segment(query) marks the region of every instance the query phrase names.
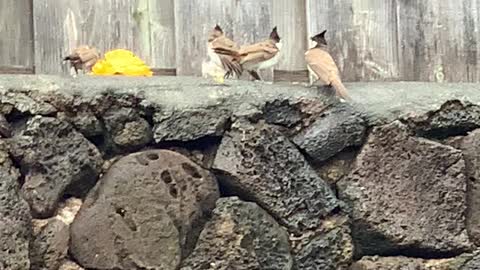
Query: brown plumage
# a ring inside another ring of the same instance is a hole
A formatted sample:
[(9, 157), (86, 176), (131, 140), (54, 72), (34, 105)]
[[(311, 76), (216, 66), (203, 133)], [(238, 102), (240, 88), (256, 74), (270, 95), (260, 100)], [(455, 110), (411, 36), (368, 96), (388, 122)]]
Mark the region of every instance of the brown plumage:
[(278, 63), (280, 56), (280, 52), (282, 45), (280, 42), (280, 38), (277, 31), (277, 27), (274, 27), (268, 39), (261, 42), (249, 45), (243, 46), (239, 49), (235, 48), (215, 48), (215, 53), (232, 56), (235, 60), (257, 80), (262, 80), (258, 74), (258, 70), (270, 68), (271, 67)]
[(225, 78), (235, 75), (239, 78), (243, 71), (242, 66), (236, 61), (234, 61), (233, 56), (229, 55), (222, 54), (218, 54), (214, 51), (219, 50), (234, 50), (239, 48), (237, 44), (227, 37), (225, 35), (223, 31), (219, 25), (216, 25), (214, 29), (210, 33), (208, 39), (208, 54), (211, 60), (218, 66), (222, 67), (225, 71)]
[(100, 58), (100, 54), (96, 48), (91, 47), (84, 45), (74, 49), (72, 53), (63, 59), (65, 61), (69, 61), (71, 65), (75, 70), (78, 75), (78, 70), (83, 69), (81, 70), (90, 71), (91, 69)]
[(327, 43), (325, 37), (326, 30), (321, 33), (311, 38), (311, 40), (317, 42), (316, 46), (308, 50), (305, 54), (305, 59), (307, 63), (308, 68), (311, 72), (316, 78), (316, 81), (320, 81), (325, 84), (331, 86), (335, 89), (336, 95), (346, 100), (350, 100), (347, 90), (343, 84), (341, 80), (339, 71), (337, 65), (332, 57), (326, 49)]

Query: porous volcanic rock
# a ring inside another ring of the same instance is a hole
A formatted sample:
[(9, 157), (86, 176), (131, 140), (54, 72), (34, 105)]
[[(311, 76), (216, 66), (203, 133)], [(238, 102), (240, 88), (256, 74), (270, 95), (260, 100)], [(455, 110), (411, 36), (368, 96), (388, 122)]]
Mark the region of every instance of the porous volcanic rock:
[(233, 124), (231, 131), (225, 135), (219, 148), (213, 166), (220, 178), (221, 183), (241, 197), (251, 199), (277, 218), (282, 224), (287, 226), (294, 231), (317, 228), (321, 222), (321, 218), (327, 215), (339, 207), (339, 203), (329, 186), (318, 176), (295, 146), (279, 131), (273, 126), (263, 123), (253, 124), (240, 120)]
[(411, 136), (408, 127), (397, 121), (390, 124), (374, 128), (362, 150), (356, 159), (353, 171), (345, 178), (338, 182), (340, 198), (346, 201), (350, 206), (353, 227), (352, 231), (356, 246), (357, 255), (388, 255), (401, 252), (424, 255), (421, 256), (437, 256), (443, 254), (458, 254), (472, 247), (467, 235), (465, 223), (467, 180), (465, 174), (465, 163), (461, 152), (452, 147), (424, 139)]
[[(20, 189), (18, 181), (19, 173), (12, 165), (7, 152), (1, 149), (0, 154), (0, 269), (23, 270), (30, 268), (29, 251), (29, 242), (32, 236), (31, 225), (31, 217), (28, 205), (21, 196)], [(2, 149), (5, 147), (2, 144)]]
[(69, 123), (50, 117), (35, 116), (28, 121), (24, 131), (10, 140), (10, 151), (20, 165), (25, 178), (25, 183), (22, 188), (23, 194), (30, 206), (34, 216), (43, 218), (52, 216), (59, 200), (69, 186), (75, 186), (77, 191), (87, 190), (93, 186), (96, 181), (103, 162), (101, 155), (97, 148), (78, 132), (74, 130)]
[(57, 270), (67, 255), (69, 243), (69, 226), (60, 220), (55, 218), (52, 218), (47, 220), (34, 220), (34, 237), (30, 247), (31, 270), (42, 270), (46, 269), (51, 270)]
[(470, 132), (466, 137), (458, 137), (448, 140), (447, 143), (461, 150), (465, 160), (466, 172), (468, 181), (467, 182), (467, 200), (468, 204), (467, 213), (467, 227), (470, 238), (477, 246), (480, 245), (480, 129)]
[(118, 109), (107, 111), (103, 117), (109, 138), (114, 149), (119, 151), (126, 150), (136, 150), (148, 144), (153, 138), (152, 129), (147, 121), (140, 116), (139, 112), (131, 108), (121, 108)]
[(403, 120), (405, 122), (419, 135), (424, 137), (445, 138), (451, 136), (460, 135), (480, 127), (480, 106), (475, 104), (454, 99), (447, 101), (441, 105), (439, 109), (430, 111), (424, 114), (416, 115), (411, 115)]
[(156, 142), (169, 141), (192, 141), (207, 136), (221, 136), (225, 131), (231, 112), (225, 109), (221, 107), (202, 108), (179, 111), (161, 111), (156, 113), (153, 119), (155, 124), (154, 131), (154, 138)]
[(327, 270), (347, 270), (353, 259), (353, 243), (350, 234), (350, 230), (347, 217), (336, 216), (324, 220), (322, 226), (318, 229), (314, 231), (307, 231), (297, 236), (293, 235), (289, 238), (292, 244), (295, 261), (295, 269), (300, 270), (314, 270), (318, 269)]
[(360, 113), (347, 103), (340, 103), (332, 107), (319, 116), (315, 122), (304, 131), (293, 138), (293, 142), (311, 158), (317, 162), (324, 161), (334, 156), (346, 148), (361, 145), (365, 136), (366, 130), (366, 124)]
[(406, 269), (425, 270), (462, 270), (454, 264), (456, 264), (455, 259), (446, 259), (428, 260), (416, 258), (400, 257), (365, 257), (351, 266), (350, 270), (402, 270)]
[(229, 270), (259, 270), (263, 269), (280, 270), (288, 270), (292, 268), (293, 260), (290, 251), (287, 231), (276, 223), (274, 219), (254, 203), (242, 201), (235, 197), (218, 199), (212, 218), (206, 225), (200, 236), (196, 247), (192, 254), (182, 264), (182, 270), (199, 270), (206, 269)]
[(211, 174), (180, 154), (166, 150), (150, 150), (129, 155), (122, 158), (112, 165), (88, 196), (72, 225), (71, 232), (71, 253), (84, 268), (107, 269), (176, 269), (182, 256), (186, 256), (192, 249), (208, 214), (215, 206), (215, 202), (219, 195), (217, 183)]

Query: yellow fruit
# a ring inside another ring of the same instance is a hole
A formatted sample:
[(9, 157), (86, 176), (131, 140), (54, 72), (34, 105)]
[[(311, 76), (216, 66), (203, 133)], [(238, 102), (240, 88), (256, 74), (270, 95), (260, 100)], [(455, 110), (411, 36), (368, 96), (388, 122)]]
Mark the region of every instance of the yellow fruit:
[(102, 75), (106, 76), (113, 75), (136, 76), (151, 76), (154, 74), (147, 65), (139, 58), (130, 51), (123, 49), (116, 49), (118, 50), (113, 50), (106, 53), (104, 59), (100, 60), (93, 66), (92, 71), (93, 75)]

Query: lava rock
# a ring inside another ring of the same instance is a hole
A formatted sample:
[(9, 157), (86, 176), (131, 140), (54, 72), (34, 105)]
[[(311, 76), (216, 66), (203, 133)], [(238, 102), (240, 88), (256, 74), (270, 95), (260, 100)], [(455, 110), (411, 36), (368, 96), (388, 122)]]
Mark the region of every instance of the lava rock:
[(0, 114), (0, 138), (8, 138), (12, 136), (12, 129), (10, 125), (7, 120), (3, 114)]
[(242, 197), (253, 201), (269, 212), (283, 224), (287, 225), (292, 231), (299, 231), (317, 228), (321, 222), (321, 218), (327, 215), (339, 207), (339, 202), (330, 188), (315, 172), (294, 145), (273, 126), (261, 123), (254, 125), (244, 121), (238, 121), (233, 124), (232, 129), (223, 138), (212, 167), (217, 173), (224, 186)]
[(34, 216), (44, 218), (52, 216), (59, 200), (71, 185), (76, 186), (76, 190), (80, 191), (89, 189), (95, 184), (103, 162), (101, 155), (96, 147), (75, 130), (66, 122), (54, 118), (37, 116), (29, 120), (26, 128), (21, 135), (16, 136), (10, 141), (11, 153), (20, 165), (25, 177), (25, 183), (22, 188), (23, 194), (30, 206)]
[(327, 161), (317, 164), (313, 165), (315, 169), (321, 178), (328, 182), (331, 186), (335, 187), (337, 182), (349, 174), (352, 169), (352, 166), (356, 157), (358, 153), (355, 151), (343, 151)]
[(207, 217), (214, 207), (219, 194), (217, 183), (211, 174), (180, 154), (165, 150), (153, 150), (133, 154), (122, 158), (112, 165), (108, 171), (89, 194), (71, 227), (71, 253), (84, 268), (107, 269), (176, 269), (182, 256), (187, 256), (191, 251)]
[[(6, 92), (1, 95), (0, 99), (0, 103), (1, 107), (10, 107), (21, 113), (33, 115), (44, 115), (46, 116), (51, 115), (57, 112), (56, 108), (50, 104), (44, 101), (39, 98), (33, 98), (29, 92), (25, 93), (19, 92)], [(2, 111), (6, 111), (3, 108)]]
[(83, 268), (74, 262), (70, 261), (66, 260), (68, 261), (64, 261), (61, 266), (60, 266), (58, 270), (84, 270), (84, 268)]
[(397, 121), (387, 125), (374, 128), (362, 150), (356, 159), (353, 171), (345, 178), (338, 182), (340, 198), (347, 202), (351, 208), (352, 226), (353, 237), (356, 243), (357, 256), (366, 255), (390, 255), (395, 253), (408, 252), (414, 254), (420, 253), (429, 256), (458, 254), (472, 247), (467, 235), (465, 224), (466, 200), (466, 188), (465, 163), (460, 151), (446, 145), (420, 138), (413, 137), (406, 126)]
[(350, 270), (402, 270), (406, 269), (425, 270), (461, 270), (459, 267), (455, 266), (455, 259), (444, 259), (428, 260), (416, 258), (400, 257), (364, 257), (359, 261), (355, 263), (351, 266)]
[(448, 143), (462, 151), (465, 162), (467, 178), (468, 179), (467, 188), (468, 195), (467, 196), (468, 205), (467, 210), (467, 227), (469, 234), (471, 240), (478, 246), (480, 245), (480, 128), (468, 134), (467, 136), (450, 139)]
[(31, 217), (27, 202), (21, 197), (18, 179), (19, 175), (18, 171), (14, 168), (11, 161), (8, 156), (8, 153), (2, 150), (0, 153), (0, 240), (0, 269), (19, 270), (30, 269), (29, 250), (29, 243), (32, 237), (31, 224)]
[(125, 150), (134, 150), (139, 149), (151, 142), (153, 138), (152, 129), (149, 123), (145, 119), (141, 117), (137, 111), (131, 108), (120, 108), (120, 109), (109, 111), (103, 116), (106, 128), (110, 137), (111, 142), (113, 145), (114, 150), (119, 149), (120, 151)]
[(319, 116), (317, 120), (309, 127), (304, 131), (293, 138), (293, 142), (311, 158), (317, 162), (324, 161), (336, 155), (346, 148), (361, 145), (365, 136), (366, 130), (366, 124), (360, 114), (352, 106), (345, 103), (339, 103)]
[(292, 269), (293, 259), (290, 252), (287, 231), (277, 224), (275, 220), (254, 203), (242, 201), (235, 197), (231, 197), (218, 200), (213, 216), (207, 224), (201, 234), (194, 252), (182, 264), (182, 270), (193, 270), (210, 269), (227, 270), (231, 269), (242, 270), (278, 269), (287, 270)]
[(231, 114), (228, 110), (220, 108), (215, 108), (209, 109), (201, 109), (178, 111), (163, 111), (155, 113), (154, 118), (155, 127), (154, 128), (154, 136), (155, 142), (172, 141), (190, 141), (202, 138), (208, 136), (221, 136), (225, 131)]
[(93, 112), (88, 112), (83, 111), (73, 114), (69, 114), (62, 112), (58, 113), (57, 117), (59, 120), (63, 120), (68, 122), (74, 126), (76, 130), (86, 137), (89, 138), (98, 136), (102, 136), (105, 132), (102, 124), (100, 120), (95, 116)]
[[(45, 220), (34, 220), (34, 237), (30, 247), (31, 270), (57, 270), (67, 255), (69, 243), (69, 226), (60, 220), (55, 218), (44, 221)], [(41, 223), (46, 222), (46, 225)]]
[(451, 136), (461, 135), (480, 127), (480, 106), (478, 105), (467, 102), (463, 102), (459, 100), (450, 100), (441, 105), (441, 107), (437, 110), (433, 110), (421, 115), (414, 115), (406, 117), (402, 120), (405, 122), (420, 136), (436, 138), (445, 138)]
[(347, 270), (353, 259), (353, 243), (350, 234), (350, 230), (345, 217), (333, 217), (323, 221), (321, 228), (315, 231), (309, 231), (305, 232), (299, 236), (290, 237), (295, 258), (295, 269), (302, 270), (314, 270), (318, 269), (327, 270)]

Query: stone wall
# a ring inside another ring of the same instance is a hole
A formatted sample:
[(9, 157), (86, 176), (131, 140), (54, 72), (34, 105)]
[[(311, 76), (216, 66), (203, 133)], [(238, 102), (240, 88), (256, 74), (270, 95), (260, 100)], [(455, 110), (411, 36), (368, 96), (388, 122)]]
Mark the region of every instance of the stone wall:
[(348, 84), (355, 104), (338, 103), (327, 89), (310, 89), (302, 86), (228, 81), (226, 85), (218, 85), (196, 78), (71, 78), (36, 76), (0, 76), (0, 269), (160, 269), (164, 270), (237, 269), (420, 269), (468, 270), (480, 269), (480, 159), (480, 90), (478, 85), (405, 83)]

